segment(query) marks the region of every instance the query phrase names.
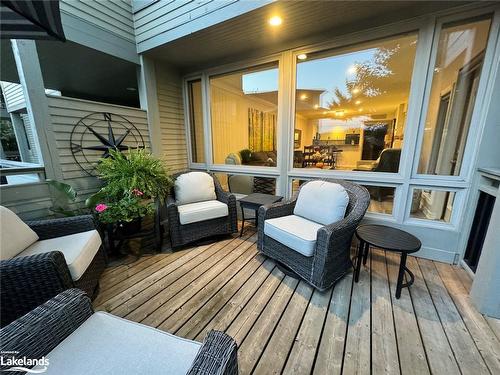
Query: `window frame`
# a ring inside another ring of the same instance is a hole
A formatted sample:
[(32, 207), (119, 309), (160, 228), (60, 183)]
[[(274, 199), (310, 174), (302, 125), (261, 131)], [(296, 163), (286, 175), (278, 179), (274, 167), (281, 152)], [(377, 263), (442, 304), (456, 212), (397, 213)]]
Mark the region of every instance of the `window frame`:
[[(492, 85), (488, 77), (495, 73), (493, 65), (500, 25), (500, 8), (490, 5), (475, 4), (415, 18), (332, 38), (325, 42), (320, 42), (286, 50), (280, 53), (209, 68), (188, 77), (202, 77), (206, 163), (193, 163), (189, 157), (189, 168), (202, 169), (215, 172), (276, 177), (276, 193), (287, 198), (292, 196), (292, 179), (339, 178), (367, 185), (390, 186), (396, 188), (392, 215), (368, 212), (366, 217), (393, 223), (455, 232), (463, 220), (463, 213), (471, 185), (479, 149), (480, 135), (485, 125), (485, 107), (489, 104), (487, 99), (476, 100), (472, 120), (474, 124), (469, 130), (462, 163), (461, 176), (420, 175), (416, 173), (419, 159), (432, 78), (437, 52), (439, 33), (445, 24), (491, 15), (491, 23), (478, 91), (478, 97), (491, 98)], [(296, 63), (298, 54), (330, 50), (339, 53), (360, 44), (412, 33), (417, 33), (417, 47), (410, 87), (404, 144), (398, 173), (307, 170), (293, 167), (293, 137), (295, 125)], [(277, 167), (263, 167), (216, 164), (212, 163), (212, 151), (209, 77), (272, 62), (279, 61), (277, 144)], [(452, 215), (449, 224), (432, 220), (409, 218), (414, 188), (421, 189), (430, 188), (455, 192)]]

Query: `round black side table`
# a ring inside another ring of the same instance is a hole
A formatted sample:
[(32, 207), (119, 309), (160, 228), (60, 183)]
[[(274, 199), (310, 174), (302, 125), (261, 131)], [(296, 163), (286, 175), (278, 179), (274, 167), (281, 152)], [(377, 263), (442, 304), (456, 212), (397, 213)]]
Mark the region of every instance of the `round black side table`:
[[(414, 283), (414, 275), (406, 266), (407, 255), (419, 251), (421, 247), (421, 243), (419, 239), (412, 235), (402, 230), (382, 225), (368, 225), (360, 225), (356, 230), (356, 236), (359, 240), (358, 253), (356, 257), (355, 282), (359, 282), (359, 275), (361, 267), (361, 260), (365, 265), (367, 260), (370, 245), (388, 251), (398, 252), (401, 253), (399, 271), (396, 289), (396, 298), (399, 299), (401, 295), (401, 291), (403, 287), (408, 287)], [(403, 284), (403, 278), (406, 271), (410, 279), (407, 283)]]

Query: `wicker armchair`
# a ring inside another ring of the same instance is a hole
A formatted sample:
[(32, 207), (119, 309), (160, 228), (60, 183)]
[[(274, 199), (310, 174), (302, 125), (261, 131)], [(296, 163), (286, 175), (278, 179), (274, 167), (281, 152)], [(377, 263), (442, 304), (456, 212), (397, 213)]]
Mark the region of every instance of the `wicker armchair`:
[(264, 232), (265, 220), (294, 214), (297, 195), (290, 201), (259, 207), (258, 248), (264, 254), (276, 260), (290, 269), (299, 276), (319, 290), (325, 290), (329, 288), (344, 275), (345, 275), (352, 265), (350, 257), (350, 247), (355, 230), (367, 210), (370, 200), (369, 194), (366, 188), (356, 184), (340, 180), (324, 179), (324, 181), (334, 182), (343, 186), (349, 197), (349, 201), (344, 219), (328, 225), (322, 226), (318, 231), (313, 256), (305, 256), (268, 236)]
[[(79, 289), (71, 289), (65, 291), (0, 330), (1, 350), (4, 354), (1, 370), (5, 371), (10, 365), (2, 365), (12, 358), (20, 358), (24, 357), (32, 359), (48, 358), (47, 373), (60, 373), (61, 367), (70, 367), (73, 374), (96, 373), (136, 374), (138, 368), (143, 368), (139, 361), (143, 361), (145, 373), (150, 373), (147, 366), (152, 362), (149, 356), (141, 353), (144, 347), (138, 346), (131, 352), (125, 351), (119, 344), (111, 350), (93, 350), (92, 345), (80, 345), (76, 351), (71, 350), (73, 345), (80, 340), (84, 340), (90, 326), (102, 330), (94, 340), (101, 340), (100, 335), (106, 335), (106, 321), (117, 321), (124, 329), (117, 333), (117, 337), (139, 331), (143, 333), (134, 335), (132, 340), (140, 341), (153, 335), (158, 339), (157, 351), (165, 351), (163, 358), (157, 358), (164, 363), (173, 357), (178, 358), (177, 354), (168, 352), (168, 345), (183, 345), (188, 348), (192, 348), (190, 356), (184, 360), (189, 368), (188, 375), (202, 374), (231, 375), (238, 373), (237, 356), (237, 346), (233, 339), (221, 332), (210, 331), (203, 345), (187, 340), (101, 312), (94, 314), (89, 298)], [(133, 364), (127, 369), (127, 363), (121, 362), (124, 358)], [(93, 357), (90, 361), (83, 360), (90, 355)], [(15, 370), (5, 374), (18, 374)], [(163, 367), (169, 373), (170, 367)], [(165, 342), (165, 347), (160, 343)]]
[[(86, 292), (91, 298), (97, 294), (99, 279), (105, 267), (106, 261), (105, 253), (101, 245), (101, 247), (79, 280), (73, 281), (63, 253), (59, 251), (53, 251), (34, 255), (17, 257), (7, 260), (0, 261), (0, 286), (1, 318), (0, 325), (4, 326), (23, 315), (65, 290), (76, 287)], [(43, 240), (70, 235), (95, 229), (94, 221), (90, 215), (25, 222), (39, 236), (39, 240)]]
[[(172, 247), (179, 247), (184, 245), (201, 239), (218, 235), (237, 233), (237, 216), (236, 199), (234, 195), (223, 190), (216, 176), (210, 173), (213, 179), (215, 188), (216, 199), (221, 202), (227, 204), (229, 213), (227, 216), (188, 224), (181, 224), (179, 217), (179, 213), (175, 195), (175, 189), (172, 187), (170, 194), (167, 198), (167, 208), (168, 224), (170, 231), (170, 236)], [(172, 175), (175, 180), (181, 175), (189, 172), (189, 170)]]

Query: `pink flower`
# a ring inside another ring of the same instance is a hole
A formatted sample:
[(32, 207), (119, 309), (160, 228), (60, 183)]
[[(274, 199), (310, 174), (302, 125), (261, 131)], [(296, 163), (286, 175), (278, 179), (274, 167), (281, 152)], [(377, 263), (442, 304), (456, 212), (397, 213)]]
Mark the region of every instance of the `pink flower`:
[(106, 210), (109, 207), (105, 204), (101, 203), (101, 204), (96, 205), (95, 210), (100, 213)]
[(144, 193), (138, 189), (136, 188), (135, 187), (132, 191), (133, 194), (137, 196), (142, 196)]

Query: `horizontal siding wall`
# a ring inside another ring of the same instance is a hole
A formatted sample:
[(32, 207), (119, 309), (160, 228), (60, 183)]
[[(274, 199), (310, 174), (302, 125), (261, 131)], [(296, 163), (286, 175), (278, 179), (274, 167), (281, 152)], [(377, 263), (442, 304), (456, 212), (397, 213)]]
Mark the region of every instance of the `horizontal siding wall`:
[[(71, 185), (78, 193), (77, 204), (82, 205), (85, 199), (99, 189), (100, 184), (97, 178), (88, 175), (78, 166), (73, 157), (70, 148), (70, 135), (73, 128), (79, 119), (94, 112), (107, 112), (121, 115), (133, 123), (142, 134), (145, 144), (149, 147), (149, 135), (146, 111), (139, 109), (58, 96), (48, 96), (49, 112), (51, 117), (52, 127), (55, 135), (62, 173), (65, 182)], [(37, 184), (5, 186), (1, 186), (1, 204), (7, 206), (17, 213), (24, 219), (32, 219), (50, 216), (52, 204), (50, 192), (47, 183), (35, 183)], [(99, 134), (107, 135), (107, 127), (98, 128)]]
[[(55, 97), (49, 96), (48, 99), (52, 125), (55, 135), (62, 172), (65, 182), (73, 186), (78, 193), (80, 201), (84, 200), (91, 194), (97, 191), (99, 187), (99, 181), (94, 177), (89, 176), (75, 161), (70, 149), (70, 135), (73, 128), (80, 119), (94, 112), (107, 112), (123, 116), (135, 125), (142, 135), (145, 143), (149, 147), (149, 136), (146, 111), (139, 109), (119, 106), (71, 98), (65, 97)], [(96, 130), (103, 135), (107, 135), (107, 128), (105, 123), (100, 123)]]
[(135, 42), (132, 6), (130, 0), (84, 0), (61, 0), (60, 5), (61, 12), (77, 17), (96, 26), (130, 41)]
[(182, 79), (179, 73), (172, 69), (163, 66), (157, 63), (155, 68), (156, 74), (157, 91), (161, 133), (162, 157), (172, 173), (173, 172), (183, 170), (188, 167), (186, 139), (184, 120), (182, 89)]
[(138, 1), (134, 8), (139, 9), (134, 15), (135, 34), (138, 51), (143, 52), (152, 48), (234, 17), (265, 5), (272, 1), (262, 0), (245, 1), (237, 0), (220, 0), (168, 1), (155, 1), (146, 6), (139, 6), (143, 1)]
[(2, 82), (1, 85), (2, 90), (5, 101), (7, 111), (12, 112), (20, 109), (26, 107), (22, 86), (20, 84), (8, 82)]
[(22, 219), (27, 220), (42, 218), (51, 215), (49, 210), (52, 206), (52, 201), (47, 183), (35, 183), (37, 184), (23, 185), (7, 185), (1, 186), (0, 202), (2, 206), (7, 207), (19, 215)]

